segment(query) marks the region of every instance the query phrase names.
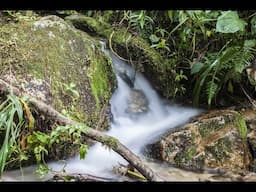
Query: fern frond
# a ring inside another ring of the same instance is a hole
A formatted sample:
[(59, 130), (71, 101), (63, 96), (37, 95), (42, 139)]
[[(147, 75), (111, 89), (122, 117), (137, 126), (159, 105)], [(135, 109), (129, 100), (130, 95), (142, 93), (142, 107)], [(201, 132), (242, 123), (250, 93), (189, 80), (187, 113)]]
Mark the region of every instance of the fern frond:
[(207, 82), (206, 88), (206, 92), (208, 100), (208, 104), (210, 107), (213, 97), (214, 99), (215, 94), (216, 96), (218, 91), (218, 86), (214, 81), (211, 81)]
[(243, 73), (242, 72), (245, 68), (245, 67), (249, 66), (254, 57), (255, 53), (256, 53), (255, 49), (246, 47), (244, 47), (238, 51), (237, 52), (235, 56), (232, 60), (232, 65), (233, 63), (235, 72), (239, 73)]
[[(229, 47), (225, 49), (222, 53), (219, 59), (220, 61), (220, 63), (227, 63), (232, 59), (239, 49), (239, 47)], [(228, 67), (226, 65), (222, 65), (224, 66)]]

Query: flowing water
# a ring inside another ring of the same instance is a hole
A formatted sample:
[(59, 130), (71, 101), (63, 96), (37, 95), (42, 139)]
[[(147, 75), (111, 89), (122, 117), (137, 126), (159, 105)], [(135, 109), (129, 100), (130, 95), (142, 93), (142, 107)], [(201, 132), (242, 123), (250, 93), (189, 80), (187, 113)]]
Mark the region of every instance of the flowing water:
[[(147, 80), (139, 73), (134, 71), (131, 67), (107, 50), (103, 50), (111, 56), (114, 69), (117, 74), (126, 74), (129, 79), (135, 79), (134, 83), (134, 87), (129, 86), (124, 80), (117, 75), (118, 87), (113, 94), (110, 102), (111, 104), (111, 111), (113, 118), (110, 129), (106, 134), (116, 137), (133, 152), (143, 158), (143, 147), (169, 130), (177, 126), (188, 122), (190, 118), (200, 113), (201, 111), (197, 109), (190, 108), (168, 103), (166, 100), (160, 98), (155, 90), (151, 86)], [(80, 160), (79, 156), (69, 159), (65, 162), (54, 162), (47, 164), (52, 168), (58, 172), (64, 168), (67, 173), (84, 173), (91, 174), (103, 177), (109, 177), (118, 180), (119, 175), (113, 174), (113, 167), (119, 165), (119, 163), (127, 165), (127, 163), (123, 158), (113, 151), (98, 143), (90, 148), (84, 160)], [(131, 91), (135, 89), (145, 94), (147, 102), (147, 111), (135, 114), (127, 111), (130, 104), (129, 99)], [(23, 173), (18, 170), (5, 172), (3, 176), (3, 180), (33, 181), (40, 180), (39, 176), (33, 173), (36, 167), (37, 166), (31, 166), (23, 169)], [(179, 180), (177, 177), (170, 180)], [(50, 177), (53, 175), (49, 175), (45, 179)], [(152, 169), (156, 168), (155, 164)], [(171, 177), (175, 177), (173, 174)]]

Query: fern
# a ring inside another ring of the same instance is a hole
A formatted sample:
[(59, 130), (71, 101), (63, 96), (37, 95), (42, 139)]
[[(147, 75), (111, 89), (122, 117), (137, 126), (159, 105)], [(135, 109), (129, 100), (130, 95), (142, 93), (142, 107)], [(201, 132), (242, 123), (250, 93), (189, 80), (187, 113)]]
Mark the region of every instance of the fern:
[[(200, 66), (200, 70), (192, 72), (195, 74), (196, 80), (195, 87), (193, 90), (193, 105), (198, 106), (202, 88), (205, 87), (206, 89), (207, 102), (210, 107), (214, 97), (218, 95), (219, 92), (223, 87), (228, 86), (230, 87), (231, 82), (238, 82), (243, 74), (244, 69), (248, 66), (255, 56), (256, 50), (251, 47), (253, 46), (248, 46), (248, 43), (241, 46), (233, 46), (227, 47), (229, 41), (218, 53), (208, 54), (204, 59), (204, 66)], [(202, 62), (199, 64), (202, 65)]]
[(208, 105), (211, 105), (211, 102), (214, 97), (215, 96), (217, 92), (218, 86), (214, 81), (209, 81), (208, 83), (207, 81), (207, 86), (206, 91), (208, 99)]

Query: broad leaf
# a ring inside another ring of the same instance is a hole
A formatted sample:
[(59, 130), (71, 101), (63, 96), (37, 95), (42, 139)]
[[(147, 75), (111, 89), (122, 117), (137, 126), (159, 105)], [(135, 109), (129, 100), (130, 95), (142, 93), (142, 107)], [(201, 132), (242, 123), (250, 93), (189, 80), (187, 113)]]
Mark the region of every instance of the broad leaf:
[(226, 33), (234, 33), (238, 31), (244, 31), (244, 30), (246, 23), (246, 22), (239, 18), (238, 13), (235, 11), (224, 11), (221, 16), (218, 17), (216, 25), (216, 30), (217, 32)]
[(155, 43), (159, 41), (161, 39), (154, 34), (152, 34), (152, 36), (151, 34), (149, 38), (153, 44), (154, 43)]
[(256, 45), (256, 39), (253, 39), (249, 40), (245, 40), (244, 45), (244, 47), (249, 48), (255, 47)]
[(204, 65), (203, 63), (199, 62), (197, 63), (196, 63), (192, 66), (191, 71), (191, 73), (192, 75), (199, 72), (202, 68)]

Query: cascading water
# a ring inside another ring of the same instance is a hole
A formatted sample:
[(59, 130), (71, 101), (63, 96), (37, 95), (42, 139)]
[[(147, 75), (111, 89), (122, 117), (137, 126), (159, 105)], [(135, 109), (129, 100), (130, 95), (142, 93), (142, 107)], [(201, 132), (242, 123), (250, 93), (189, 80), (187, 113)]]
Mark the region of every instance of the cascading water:
[[(113, 119), (110, 130), (106, 134), (116, 137), (122, 143), (128, 147), (133, 152), (143, 158), (142, 150), (144, 146), (165, 132), (177, 126), (185, 123), (192, 117), (198, 114), (200, 110), (173, 105), (168, 104), (158, 96), (155, 90), (150, 85), (146, 79), (140, 73), (136, 72), (127, 64), (118, 58), (109, 51), (108, 50), (104, 50), (112, 59), (113, 66), (116, 74), (117, 74), (118, 87), (113, 94), (110, 102)], [(118, 180), (118, 175), (113, 174), (113, 166), (118, 166), (119, 163), (128, 164), (123, 158), (113, 151), (104, 147), (99, 142), (90, 148), (84, 160), (80, 160), (79, 156), (70, 159), (65, 162), (65, 171), (68, 173), (85, 173), (112, 178)], [(23, 174), (22, 176), (19, 170), (5, 172), (3, 178), (7, 178), (4, 180), (37, 180), (40, 178), (33, 173), (35, 166), (31, 166), (23, 169)], [(64, 166), (63, 162), (53, 162), (48, 164), (54, 170), (60, 171)], [(142, 97), (141, 106), (137, 103), (130, 98), (132, 92)], [(129, 80), (133, 79), (135, 74), (135, 80), (133, 85), (129, 84)], [(129, 106), (134, 108), (134, 104), (137, 111), (133, 111), (129, 110)], [(144, 107), (144, 111), (140, 109)]]

